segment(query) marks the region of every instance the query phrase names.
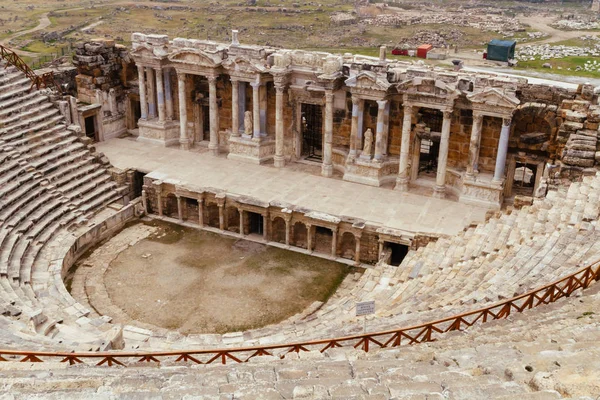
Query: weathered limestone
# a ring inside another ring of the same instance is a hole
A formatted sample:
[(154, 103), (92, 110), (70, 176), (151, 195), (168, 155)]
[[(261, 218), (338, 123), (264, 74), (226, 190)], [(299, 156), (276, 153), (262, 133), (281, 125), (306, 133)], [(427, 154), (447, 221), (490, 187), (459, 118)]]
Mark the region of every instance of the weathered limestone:
[(148, 106), (146, 94), (146, 90), (145, 71), (144, 67), (140, 67), (138, 70), (139, 92), (140, 97), (141, 117), (143, 119), (147, 119), (148, 115)]
[(217, 103), (216, 82), (217, 78), (214, 76), (207, 77), (209, 84), (209, 103), (210, 125), (210, 135), (209, 150), (216, 156), (219, 152), (219, 143), (218, 132), (219, 124), (217, 107)]
[(500, 139), (498, 145), (498, 149), (496, 159), (496, 164), (494, 174), (494, 181), (498, 182), (503, 180), (506, 161), (511, 122), (511, 118), (504, 118), (500, 135)]
[(469, 179), (473, 179), (478, 172), (478, 163), (480, 147), (481, 135), (483, 119), (483, 115), (479, 114), (473, 114), (473, 122), (470, 140), (469, 153), (469, 161), (467, 165), (466, 176)]
[(333, 93), (329, 90), (325, 95), (325, 121), (324, 144), (323, 154), (322, 175), (326, 177), (331, 177), (333, 173), (332, 156), (333, 127)]
[(441, 137), (436, 178), (436, 185), (434, 189), (434, 197), (442, 198), (445, 196), (446, 184), (446, 173), (448, 154), (449, 143), (450, 127), (452, 112), (448, 110), (443, 110), (443, 116), (442, 133)]
[(190, 146), (190, 141), (188, 137), (187, 126), (187, 117), (186, 90), (186, 83), (185, 85), (186, 75), (183, 73), (178, 73), (178, 82), (179, 104), (179, 112), (180, 134), (179, 142), (182, 150), (189, 150)]
[(161, 68), (155, 69), (156, 83), (157, 92), (158, 114), (159, 122), (163, 123), (166, 119), (166, 107), (164, 90), (163, 77), (163, 73)]
[(285, 166), (284, 147), (284, 119), (283, 112), (284, 104), (283, 106), (284, 87), (280, 84), (275, 86), (276, 94), (276, 141), (274, 161), (275, 167), (280, 168)]
[[(404, 105), (404, 114), (402, 128), (402, 134), (401, 139), (402, 139), (400, 156), (399, 173), (395, 188), (401, 191), (408, 191), (409, 175), (408, 164), (409, 160), (410, 142), (410, 136), (412, 120), (413, 107), (409, 105)], [(418, 165), (413, 165), (413, 168), (418, 168)]]

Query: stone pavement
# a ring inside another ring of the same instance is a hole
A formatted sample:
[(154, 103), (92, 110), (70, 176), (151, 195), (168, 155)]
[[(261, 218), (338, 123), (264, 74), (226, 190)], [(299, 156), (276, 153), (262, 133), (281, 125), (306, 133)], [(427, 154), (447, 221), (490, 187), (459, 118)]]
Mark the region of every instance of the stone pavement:
[(200, 187), (213, 187), (234, 194), (250, 196), (265, 201), (281, 201), (338, 216), (344, 215), (362, 219), (388, 227), (413, 232), (454, 235), (472, 222), (480, 222), (484, 220), (486, 208), (463, 204), (449, 200), (438, 199), (413, 193), (402, 193), (386, 188), (373, 187), (310, 174), (289, 168), (277, 169), (272, 166), (259, 166), (213, 156), (206, 152), (190, 152), (137, 142), (132, 138), (106, 140), (96, 144), (97, 151), (104, 153), (116, 168), (133, 168), (150, 173), (157, 179), (174, 179)]

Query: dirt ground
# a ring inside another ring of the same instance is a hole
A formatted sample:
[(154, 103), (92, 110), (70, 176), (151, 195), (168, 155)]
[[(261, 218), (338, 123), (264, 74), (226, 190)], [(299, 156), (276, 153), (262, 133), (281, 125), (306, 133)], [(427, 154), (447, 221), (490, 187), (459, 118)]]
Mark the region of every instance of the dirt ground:
[(221, 333), (255, 328), (278, 322), (300, 312), (315, 301), (325, 301), (336, 289), (350, 270), (346, 265), (297, 253), (170, 224), (153, 222), (159, 226), (157, 233), (122, 252), (110, 265), (105, 275), (105, 285), (113, 303), (121, 308), (134, 319), (170, 329), (176, 329), (185, 334), (196, 333)]

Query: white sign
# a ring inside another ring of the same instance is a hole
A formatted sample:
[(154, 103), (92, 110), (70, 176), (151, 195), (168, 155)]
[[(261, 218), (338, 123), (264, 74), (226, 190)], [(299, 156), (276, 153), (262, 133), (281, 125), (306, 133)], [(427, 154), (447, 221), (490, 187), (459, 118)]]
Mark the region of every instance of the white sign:
[(366, 302), (361, 302), (356, 304), (356, 316), (361, 316), (375, 313), (375, 301), (368, 301)]

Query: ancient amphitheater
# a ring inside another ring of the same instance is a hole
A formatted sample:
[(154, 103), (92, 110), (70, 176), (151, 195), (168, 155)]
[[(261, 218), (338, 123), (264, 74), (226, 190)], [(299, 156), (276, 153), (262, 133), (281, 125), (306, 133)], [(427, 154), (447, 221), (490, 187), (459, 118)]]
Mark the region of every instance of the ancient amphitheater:
[[(0, 366), (2, 398), (380, 399), (596, 399), (600, 394), (600, 333), (598, 320), (600, 263), (600, 173), (597, 146), (600, 112), (593, 86), (569, 88), (529, 83), (526, 79), (443, 70), (387, 59), (384, 47), (379, 58), (275, 49), (240, 44), (235, 33), (230, 44), (134, 33), (132, 50), (105, 39), (79, 45), (74, 61), (77, 67), (76, 88), (52, 83), (65, 77), (37, 77), (6, 48), (0, 71), (0, 244), (0, 287), (1, 293)], [(365, 268), (362, 274), (349, 275), (326, 303), (315, 305), (279, 323), (241, 332), (188, 335), (142, 323), (90, 291), (85, 276), (68, 291), (64, 281), (76, 261), (95, 256), (101, 269), (121, 231), (141, 218), (171, 222)], [(366, 317), (356, 317), (356, 303), (375, 301), (376, 309)]]

